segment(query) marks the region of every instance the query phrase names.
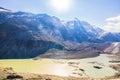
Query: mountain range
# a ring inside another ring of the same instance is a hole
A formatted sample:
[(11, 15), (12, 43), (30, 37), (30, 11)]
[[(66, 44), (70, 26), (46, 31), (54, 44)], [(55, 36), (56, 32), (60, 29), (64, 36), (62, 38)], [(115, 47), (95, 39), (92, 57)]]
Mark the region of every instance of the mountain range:
[(51, 16), (47, 14), (35, 14), (27, 12), (17, 11), (19, 12), (13, 12), (10, 10), (0, 7), (0, 59), (7, 59), (14, 58), (18, 59), (23, 58), (32, 58), (36, 57), (37, 58), (41, 57), (50, 58), (82, 58), (98, 56), (100, 54), (108, 53), (111, 54), (119, 54), (120, 52), (120, 33), (115, 33), (107, 32), (103, 30), (100, 28), (92, 26), (92, 25), (85, 21), (81, 21), (77, 18), (75, 18), (71, 20), (65, 21), (66, 20), (61, 20), (58, 18), (54, 16)]

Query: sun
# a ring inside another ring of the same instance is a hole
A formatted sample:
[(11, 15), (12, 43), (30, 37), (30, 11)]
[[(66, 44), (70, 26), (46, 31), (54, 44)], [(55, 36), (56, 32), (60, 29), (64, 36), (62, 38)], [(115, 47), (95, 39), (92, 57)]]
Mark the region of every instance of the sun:
[(50, 5), (51, 3), (51, 5), (55, 11), (61, 13), (59, 12), (64, 12), (69, 11), (72, 5), (72, 0), (51, 0)]

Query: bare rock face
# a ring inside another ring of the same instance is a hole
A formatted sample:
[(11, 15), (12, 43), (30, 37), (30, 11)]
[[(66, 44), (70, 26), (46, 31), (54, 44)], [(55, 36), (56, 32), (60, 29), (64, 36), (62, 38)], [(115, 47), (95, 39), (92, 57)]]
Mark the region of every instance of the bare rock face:
[(120, 56), (120, 42), (112, 42), (114, 43), (110, 43), (112, 44), (104, 50), (104, 52), (109, 53), (115, 54), (119, 54)]

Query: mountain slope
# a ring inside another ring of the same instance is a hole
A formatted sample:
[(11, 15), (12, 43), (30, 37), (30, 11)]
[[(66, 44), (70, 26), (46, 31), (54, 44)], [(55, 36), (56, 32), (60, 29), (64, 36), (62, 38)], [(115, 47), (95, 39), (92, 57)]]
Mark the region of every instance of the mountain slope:
[(2, 7), (0, 7), (0, 12), (7, 12), (12, 11), (7, 9), (6, 9)]
[[(101, 29), (96, 27), (91, 26), (90, 24), (84, 21), (81, 21), (77, 19), (78, 18), (72, 20), (66, 21), (62, 21), (56, 17), (47, 15), (48, 14), (35, 14), (24, 12), (18, 11), (20, 12), (9, 12), (3, 11), (1, 12), (0, 13), (0, 58), (30, 58), (38, 56), (38, 55), (46, 53), (54, 48), (57, 49), (62, 50), (64, 51), (66, 56), (69, 55), (76, 56), (77, 55), (84, 55), (84, 57), (91, 56), (96, 56), (103, 52), (107, 47), (109, 47), (112, 42), (119, 42), (120, 40), (120, 34), (118, 33), (107, 33)], [(1, 9), (7, 10), (8, 9), (0, 8)], [(73, 53), (77, 53), (75, 54), (73, 55)], [(80, 56), (77, 58), (81, 58)], [(59, 57), (60, 55), (56, 56)], [(70, 54), (69, 52), (70, 50)]]
[(119, 54), (120, 56), (120, 42), (115, 42), (113, 43), (108, 47), (103, 51), (107, 53)]

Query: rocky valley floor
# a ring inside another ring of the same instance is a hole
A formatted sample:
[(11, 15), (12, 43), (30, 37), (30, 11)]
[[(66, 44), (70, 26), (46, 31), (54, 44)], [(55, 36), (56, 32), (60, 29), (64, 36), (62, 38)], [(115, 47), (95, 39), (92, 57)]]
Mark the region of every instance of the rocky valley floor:
[(14, 80), (14, 79), (25, 80), (120, 80), (120, 58), (114, 55), (110, 55), (102, 54), (100, 56), (92, 58), (78, 59), (43, 59), (45, 58), (34, 60), (36, 59), (17, 59), (9, 60), (11, 59), (5, 60), (0, 60), (0, 80), (11, 80), (11, 77)]

